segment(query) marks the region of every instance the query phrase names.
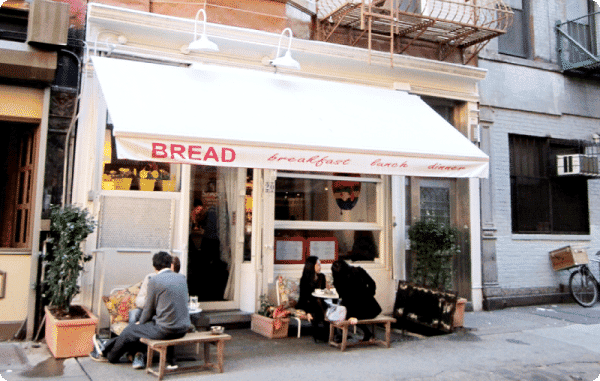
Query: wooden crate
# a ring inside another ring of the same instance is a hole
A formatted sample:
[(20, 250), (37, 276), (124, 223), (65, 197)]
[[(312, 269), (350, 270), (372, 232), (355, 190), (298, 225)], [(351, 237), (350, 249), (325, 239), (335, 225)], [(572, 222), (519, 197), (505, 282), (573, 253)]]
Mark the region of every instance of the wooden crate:
[(257, 314), (253, 314), (251, 321), (251, 330), (264, 336), (270, 338), (283, 338), (288, 336), (289, 324), (289, 318), (281, 318), (282, 324), (281, 328), (276, 330), (274, 326), (274, 319), (263, 316)]
[(585, 249), (576, 249), (569, 246), (557, 249), (550, 252), (550, 259), (554, 270), (557, 271), (570, 268), (576, 266), (583, 264), (587, 264), (589, 261), (587, 253)]

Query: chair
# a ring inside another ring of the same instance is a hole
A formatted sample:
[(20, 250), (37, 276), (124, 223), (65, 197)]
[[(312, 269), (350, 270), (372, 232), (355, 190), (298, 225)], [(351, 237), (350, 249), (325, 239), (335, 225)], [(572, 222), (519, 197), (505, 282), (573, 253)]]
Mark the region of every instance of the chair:
[(276, 282), (277, 305), (284, 305), (290, 313), (290, 318), (295, 320), (297, 324), (297, 337), (301, 338), (301, 329), (302, 321), (308, 321), (307, 316), (305, 311), (291, 307), (293, 306), (299, 297), (299, 283), (290, 279), (278, 275)]

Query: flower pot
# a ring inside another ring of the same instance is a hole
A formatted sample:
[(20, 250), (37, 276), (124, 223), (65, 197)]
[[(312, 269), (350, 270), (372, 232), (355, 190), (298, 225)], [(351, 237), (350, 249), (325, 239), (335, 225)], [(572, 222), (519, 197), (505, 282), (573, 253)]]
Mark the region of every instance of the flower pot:
[(92, 337), (95, 334), (98, 318), (94, 315), (85, 307), (81, 307), (87, 312), (88, 318), (65, 320), (58, 320), (46, 306), (45, 309), (45, 336), (48, 347), (55, 358), (79, 357), (86, 356), (92, 351), (93, 347)]
[(132, 178), (122, 178), (118, 179), (115, 179), (114, 181), (116, 190), (130, 190), (131, 185), (132, 181)]
[(281, 328), (277, 329), (274, 327), (275, 319), (260, 315), (256, 314), (253, 314), (251, 320), (251, 330), (264, 336), (270, 338), (283, 338), (288, 336), (289, 322), (289, 318), (281, 318), (282, 325)]
[(153, 191), (155, 186), (156, 180), (152, 179), (140, 179), (140, 190), (145, 191)]
[(102, 181), (102, 190), (115, 190), (115, 182), (113, 181)]
[(161, 187), (162, 191), (174, 192), (176, 187), (176, 180), (161, 180)]
[(458, 298), (456, 305), (455, 312), (453, 318), (453, 328), (462, 327), (464, 326), (464, 318), (465, 308), (467, 301), (467, 299), (462, 298)]

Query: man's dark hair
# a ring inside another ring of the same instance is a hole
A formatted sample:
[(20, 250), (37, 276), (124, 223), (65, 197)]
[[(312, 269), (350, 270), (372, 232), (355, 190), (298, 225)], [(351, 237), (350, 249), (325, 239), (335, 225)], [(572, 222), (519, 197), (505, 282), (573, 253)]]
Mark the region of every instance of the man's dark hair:
[(153, 267), (158, 271), (159, 271), (165, 268), (170, 268), (172, 261), (172, 257), (169, 253), (162, 251), (161, 251), (153, 255)]

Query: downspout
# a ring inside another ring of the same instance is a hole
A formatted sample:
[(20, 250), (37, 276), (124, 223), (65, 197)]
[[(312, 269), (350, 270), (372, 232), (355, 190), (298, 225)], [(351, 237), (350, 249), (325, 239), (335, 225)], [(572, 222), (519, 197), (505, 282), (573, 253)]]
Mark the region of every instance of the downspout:
[(61, 52), (66, 52), (72, 55), (76, 60), (78, 64), (78, 76), (76, 90), (77, 88), (77, 95), (72, 117), (65, 138), (65, 148), (63, 170), (63, 176), (62, 193), (61, 206), (66, 205), (67, 195), (67, 186), (71, 187), (71, 179), (73, 160), (72, 158), (74, 150), (70, 149), (72, 142), (72, 137), (71, 135), (74, 129), (75, 124), (79, 117), (79, 107), (82, 91), (80, 91), (81, 77), (81, 70), (82, 68), (81, 61), (77, 55), (69, 50), (61, 49)]

